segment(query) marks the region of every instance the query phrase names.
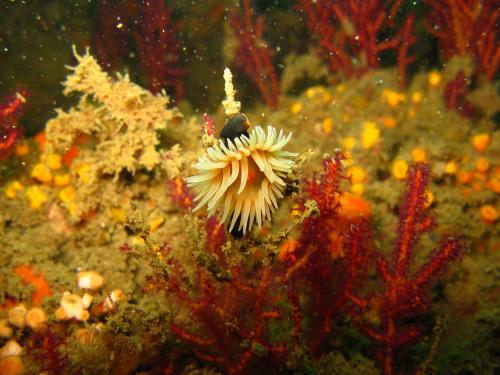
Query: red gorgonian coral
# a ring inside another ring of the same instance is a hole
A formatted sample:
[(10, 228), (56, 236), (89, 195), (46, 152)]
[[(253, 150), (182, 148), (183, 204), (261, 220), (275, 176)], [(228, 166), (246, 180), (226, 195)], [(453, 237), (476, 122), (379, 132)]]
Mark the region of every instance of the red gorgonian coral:
[(242, 0), (242, 15), (234, 14), (230, 21), (232, 27), (235, 32), (238, 43), (236, 54), (236, 61), (242, 68), (249, 79), (253, 81), (260, 93), (267, 106), (274, 108), (278, 105), (279, 93), (279, 87), (277, 75), (272, 62), (272, 53), (271, 49), (263, 37), (264, 29), (264, 18), (260, 16), (255, 17), (254, 12), (250, 4), (250, 0)]
[(477, 73), (482, 73), (490, 80), (494, 79), (500, 63), (500, 49), (498, 39), (499, 31), (498, 22), (500, 15), (499, 4), (497, 0), (425, 0), (431, 10), (424, 21), (427, 31), (437, 38), (445, 61), (454, 56), (470, 56), (474, 59)]
[[(385, 375), (397, 374), (396, 357), (400, 349), (422, 337), (423, 329), (417, 325), (403, 322), (405, 318), (415, 317), (429, 310), (431, 304), (430, 291), (432, 284), (449, 263), (459, 257), (463, 252), (465, 247), (462, 240), (453, 236), (448, 236), (441, 240), (441, 244), (428, 256), (426, 261), (413, 271), (412, 263), (415, 257), (419, 240), (423, 234), (430, 231), (436, 224), (427, 207), (427, 188), (429, 180), (429, 167), (422, 163), (417, 163), (410, 168), (405, 193), (400, 210), (399, 225), (390, 262), (380, 254), (377, 258), (377, 273), (380, 277), (382, 284), (380, 288), (368, 294), (363, 303), (358, 306), (358, 314), (352, 315), (363, 333), (375, 342), (377, 346), (377, 355)], [(378, 324), (372, 322), (373, 313), (377, 318)]]
[(22, 129), (18, 123), (18, 121), (22, 114), (26, 106), (27, 91), (21, 90), (4, 98), (2, 102), (0, 102), (0, 159), (8, 157), (14, 149), (15, 144), (22, 136)]
[(414, 57), (409, 55), (409, 47), (417, 41), (413, 34), (414, 15), (408, 15), (399, 27), (396, 23), (396, 15), (402, 4), (401, 0), (392, 1), (374, 0), (361, 1), (357, 0), (324, 0), (320, 1), (308, 0), (298, 0), (297, 8), (306, 15), (308, 28), (318, 39), (320, 55), (327, 61), (331, 73), (339, 73), (346, 77), (358, 76), (369, 70), (380, 66), (380, 57), (382, 52), (392, 50), (397, 51), (400, 80), (405, 85), (407, 66), (414, 61)]

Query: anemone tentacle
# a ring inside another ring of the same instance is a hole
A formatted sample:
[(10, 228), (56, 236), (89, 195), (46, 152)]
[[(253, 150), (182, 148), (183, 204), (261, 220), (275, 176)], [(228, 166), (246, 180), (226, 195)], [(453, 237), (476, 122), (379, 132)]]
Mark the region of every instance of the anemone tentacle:
[(221, 222), (229, 223), (229, 231), (233, 230), (239, 219), (238, 230), (245, 232), (252, 229), (254, 222), (260, 227), (265, 220), (271, 220), (271, 213), (278, 208), (278, 199), (283, 197), (286, 176), (292, 169), (295, 164), (293, 159), (297, 154), (281, 150), (291, 139), (292, 134), (285, 136), (282, 130), (278, 133), (272, 126), (268, 126), (267, 133), (257, 125), (248, 136), (242, 135), (233, 139), (220, 140), (218, 144), (208, 149), (205, 155), (200, 157), (194, 165), (199, 174), (187, 178), (188, 185), (194, 189), (197, 194), (195, 199), (198, 203), (193, 212), (206, 205), (210, 216), (219, 212)]

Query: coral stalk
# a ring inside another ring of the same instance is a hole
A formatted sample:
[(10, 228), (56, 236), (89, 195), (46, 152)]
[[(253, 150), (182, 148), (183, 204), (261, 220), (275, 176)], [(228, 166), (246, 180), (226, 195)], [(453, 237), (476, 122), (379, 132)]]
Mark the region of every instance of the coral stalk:
[(428, 32), (437, 38), (446, 61), (455, 55), (461, 56), (470, 55), (475, 59), (476, 67), (476, 72), (484, 74), (490, 80), (494, 79), (500, 63), (500, 49), (498, 41), (498, 20), (500, 16), (500, 11), (497, 0), (425, 0), (431, 9), (424, 23)]
[(255, 17), (254, 12), (250, 5), (250, 0), (242, 0), (242, 15), (234, 15), (231, 19), (231, 25), (235, 32), (238, 40), (238, 46), (236, 54), (236, 60), (243, 69), (245, 73), (255, 84), (265, 102), (269, 107), (274, 108), (278, 105), (279, 93), (279, 87), (277, 75), (272, 62), (272, 53), (270, 48), (263, 38), (264, 26), (264, 18), (261, 16)]
[(416, 246), (422, 234), (432, 229), (435, 224), (426, 207), (427, 197), (427, 187), (429, 179), (429, 167), (421, 163), (417, 163), (411, 167), (407, 181), (406, 191), (400, 211), (398, 234), (394, 243), (392, 260), (390, 263), (384, 258), (380, 256), (377, 262), (377, 270), (383, 281), (383, 291), (371, 295), (366, 311), (375, 311), (380, 319), (380, 325), (376, 327), (357, 316), (355, 318), (361, 329), (368, 337), (378, 344), (377, 354), (382, 365), (383, 370), (386, 375), (396, 374), (395, 359), (398, 349), (418, 339), (422, 334), (422, 329), (416, 325), (406, 325), (401, 322), (403, 318), (418, 315), (428, 310), (430, 306), (429, 286), (451, 261), (459, 257), (464, 249), (464, 243), (459, 239), (451, 236), (444, 239), (438, 248), (433, 251), (424, 264), (419, 267), (416, 272), (411, 273), (410, 267), (416, 251)]
[[(392, 1), (371, 0), (367, 1), (351, 0), (340, 1), (334, 0), (315, 1), (311, 0), (298, 0), (298, 9), (306, 15), (308, 29), (315, 34), (318, 39), (320, 53), (325, 59), (331, 72), (340, 73), (346, 77), (358, 76), (369, 70), (380, 66), (380, 53), (389, 50), (395, 50), (398, 54), (398, 63), (401, 83), (405, 84), (407, 67), (415, 58), (408, 56), (408, 47), (416, 42), (413, 32), (414, 17), (411, 15), (406, 18), (401, 28), (397, 29), (394, 22), (394, 18), (401, 5), (401, 1)], [(393, 36), (379, 40), (383, 31), (390, 30)]]
[(355, 223), (339, 214), (341, 194), (340, 185), (342, 181), (347, 179), (343, 165), (344, 156), (340, 153), (333, 157), (325, 158), (323, 162), (323, 173), (307, 181), (304, 189), (308, 197), (316, 202), (320, 214), (308, 217), (304, 222), (300, 238), (292, 259), (287, 262), (283, 280), (290, 287), (289, 296), (295, 328), (294, 335), (295, 346), (297, 347), (297, 337), (301, 329), (301, 322), (298, 303), (297, 292), (311, 297), (299, 308), (306, 308), (308, 316), (314, 317), (307, 331), (306, 341), (313, 353), (318, 352), (331, 333), (333, 320), (347, 311), (352, 303), (365, 305), (361, 298), (354, 296), (361, 278), (369, 263), (369, 238), (363, 223)]
[(180, 45), (175, 34), (179, 26), (172, 21), (172, 10), (166, 6), (164, 0), (140, 0), (139, 13), (137, 23), (137, 29), (134, 34), (134, 38), (138, 48), (140, 59), (140, 63), (145, 74), (148, 78), (148, 85), (150, 90), (154, 93), (160, 92), (162, 88), (174, 89), (176, 99), (181, 98), (185, 92), (183, 81), (180, 79), (186, 72), (180, 67)]
[(22, 136), (22, 130), (18, 122), (26, 106), (26, 100), (27, 92), (22, 90), (4, 98), (0, 105), (0, 160), (10, 155), (13, 150), (16, 143)]

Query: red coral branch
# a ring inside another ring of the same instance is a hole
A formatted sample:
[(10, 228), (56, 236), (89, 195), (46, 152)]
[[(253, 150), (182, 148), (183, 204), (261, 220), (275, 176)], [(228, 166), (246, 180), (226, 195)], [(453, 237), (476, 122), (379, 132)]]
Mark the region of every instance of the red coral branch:
[(105, 69), (109, 71), (116, 71), (120, 66), (123, 60), (128, 53), (129, 49), (128, 41), (129, 21), (126, 9), (122, 0), (104, 0), (100, 2), (97, 14), (97, 20), (95, 36), (95, 45), (98, 57), (100, 62)]
[(269, 336), (268, 327), (269, 322), (281, 318), (283, 314), (275, 307), (277, 299), (273, 294), (275, 279), (271, 274), (271, 266), (263, 266), (251, 276), (242, 264), (230, 266), (221, 248), (226, 239), (223, 226), (211, 217), (206, 226), (207, 234), (206, 253), (215, 255), (219, 266), (230, 270), (230, 279), (225, 281), (216, 280), (203, 266), (196, 266), (194, 282), (191, 286), (188, 282), (183, 268), (177, 260), (169, 259), (171, 269), (167, 283), (167, 290), (174, 294), (184, 307), (188, 309), (193, 320), (200, 329), (196, 332), (174, 323), (171, 327), (172, 331), (177, 337), (191, 346), (195, 355), (202, 360), (222, 366), (229, 374), (240, 374), (245, 372), (257, 356), (281, 355), (287, 350), (286, 346), (272, 341)]
[(22, 129), (18, 123), (18, 121), (25, 109), (26, 103), (27, 91), (22, 90), (4, 98), (2, 102), (0, 102), (0, 160), (9, 156), (13, 150), (17, 141), (22, 137)]
[[(324, 159), (322, 173), (306, 182), (304, 189), (308, 197), (315, 201), (319, 209), (319, 215), (308, 217), (304, 222), (300, 238), (293, 255), (286, 263), (287, 268), (281, 280), (289, 285), (289, 294), (295, 326), (294, 335), (295, 347), (302, 329), (299, 308), (306, 309), (307, 315), (313, 317), (307, 329), (305, 341), (313, 353), (317, 353), (330, 337), (333, 320), (348, 311), (353, 303), (363, 306), (367, 303), (362, 298), (355, 295), (363, 274), (369, 264), (370, 252), (369, 237), (363, 222), (356, 223), (340, 215), (341, 182), (346, 179), (343, 163), (344, 156), (340, 153), (333, 157)], [(300, 291), (301, 295), (310, 296), (299, 306), (296, 294)]]
[(148, 87), (153, 93), (157, 93), (164, 89), (175, 94), (176, 101), (185, 95), (185, 87), (182, 79), (186, 71), (180, 66), (180, 44), (176, 35), (179, 25), (172, 21), (172, 10), (166, 6), (164, 0), (150, 0), (130, 1), (106, 0), (101, 2), (98, 12), (98, 19), (95, 42), (100, 62), (109, 70), (116, 70), (126, 57), (133, 46), (128, 40), (131, 32), (138, 54), (140, 67), (148, 82)]
[(469, 117), (473, 112), (473, 108), (472, 103), (468, 100), (466, 96), (469, 92), (467, 81), (469, 80), (465, 75), (464, 71), (460, 71), (457, 75), (452, 81), (448, 82), (445, 88), (444, 93), (444, 99), (448, 110), (455, 110), (463, 117)]
[(206, 113), (204, 113), (203, 118), (203, 134), (205, 134), (209, 136), (214, 136), (215, 134), (215, 124), (213, 119)]
[(253, 10), (250, 5), (250, 0), (242, 0), (242, 15), (233, 14), (230, 23), (236, 34), (238, 41), (238, 47), (236, 53), (236, 61), (243, 69), (245, 73), (255, 84), (265, 102), (269, 107), (274, 108), (278, 105), (279, 93), (279, 88), (278, 79), (272, 61), (272, 51), (263, 37), (264, 27), (264, 18), (261, 16), (255, 17)]
[(498, 41), (498, 20), (500, 16), (500, 11), (497, 0), (425, 0), (431, 9), (424, 23), (428, 32), (437, 38), (445, 59), (448, 60), (455, 55), (461, 56), (468, 55), (474, 58), (476, 65), (476, 71), (485, 75), (489, 80), (493, 80), (497, 72), (500, 62), (500, 49)]
[(193, 200), (194, 198), (186, 182), (182, 177), (178, 176), (178, 177), (168, 181), (168, 185), (169, 195), (172, 200), (176, 206), (185, 210), (190, 210), (193, 206)]
[(414, 25), (415, 19), (415, 15), (410, 15), (405, 21), (400, 31), (399, 36), (400, 41), (398, 49), (398, 59), (399, 79), (402, 86), (407, 86), (407, 70), (408, 66), (415, 61), (415, 56), (409, 56), (409, 47), (417, 42), (417, 38), (413, 34)]
[(184, 69), (180, 69), (180, 45), (176, 36), (176, 32), (178, 28), (178, 24), (174, 24), (172, 20), (172, 10), (165, 6), (164, 0), (140, 0), (139, 11), (137, 22), (137, 29), (134, 34), (134, 38), (137, 45), (140, 58), (140, 62), (145, 75), (148, 76), (149, 88), (153, 93), (157, 93), (163, 88), (169, 88), (174, 90), (177, 99), (181, 98), (184, 94), (184, 85), (181, 79), (185, 73)]
[(355, 315), (355, 320), (366, 335), (378, 344), (379, 348), (377, 352), (385, 374), (390, 375), (395, 373), (395, 356), (398, 349), (418, 339), (421, 335), (421, 329), (417, 326), (406, 326), (401, 322), (402, 318), (415, 315), (427, 311), (430, 306), (429, 286), (451, 261), (460, 256), (464, 249), (464, 244), (459, 238), (451, 237), (444, 239), (440, 247), (431, 254), (426, 261), (413, 275), (410, 271), (410, 265), (416, 250), (416, 246), (421, 235), (433, 227), (431, 219), (426, 208), (427, 196), (426, 191), (429, 178), (429, 169), (427, 165), (419, 163), (411, 167), (400, 213), (398, 234), (394, 244), (392, 261), (390, 265), (384, 258), (380, 257), (377, 262), (377, 270), (383, 281), (383, 289), (372, 296), (366, 309), (360, 310), (376, 312), (380, 319), (380, 325), (375, 327), (370, 324), (360, 315)]
[[(380, 53), (387, 50), (396, 50), (398, 54), (398, 63), (401, 83), (405, 83), (407, 66), (414, 61), (413, 57), (408, 56), (408, 48), (417, 41), (413, 34), (414, 17), (411, 15), (403, 22), (403, 26), (398, 30), (394, 22), (395, 16), (402, 2), (398, 1), (393, 2), (389, 1), (375, 0), (362, 1), (356, 0), (326, 0), (322, 1), (304, 0), (298, 0), (298, 9), (305, 13), (308, 27), (318, 38), (320, 55), (325, 58), (331, 72), (340, 73), (347, 77), (358, 76), (373, 68), (378, 68), (380, 64)], [(382, 32), (390, 30), (394, 36), (380, 40)]]

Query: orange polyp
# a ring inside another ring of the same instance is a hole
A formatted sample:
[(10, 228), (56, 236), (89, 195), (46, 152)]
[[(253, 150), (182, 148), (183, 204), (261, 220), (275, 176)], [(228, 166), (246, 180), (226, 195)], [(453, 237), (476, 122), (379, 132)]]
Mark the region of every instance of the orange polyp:
[(79, 148), (75, 146), (74, 146), (64, 153), (62, 157), (63, 165), (68, 168), (70, 167), (73, 161), (79, 154)]
[(14, 273), (19, 276), (22, 281), (25, 285), (33, 285), (35, 289), (31, 296), (33, 305), (37, 306), (41, 305), (45, 297), (49, 297), (52, 293), (42, 273), (35, 274), (33, 268), (29, 265), (19, 265), (14, 268)]
[(35, 135), (33, 139), (37, 143), (40, 150), (40, 151), (44, 151), (45, 149), (46, 138), (46, 134), (45, 131), (41, 131)]
[(369, 218), (371, 215), (371, 208), (368, 202), (363, 199), (348, 193), (343, 193), (340, 198), (340, 204), (339, 215), (349, 219), (362, 218)]

